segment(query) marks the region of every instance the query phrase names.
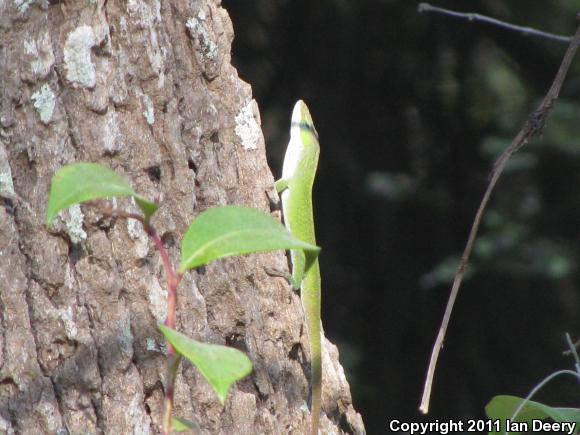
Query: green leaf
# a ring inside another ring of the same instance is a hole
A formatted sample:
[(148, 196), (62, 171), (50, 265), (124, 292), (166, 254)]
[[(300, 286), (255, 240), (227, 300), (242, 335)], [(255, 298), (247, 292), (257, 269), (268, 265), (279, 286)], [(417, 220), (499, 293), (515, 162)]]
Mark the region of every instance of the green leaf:
[(252, 370), (252, 365), (248, 357), (242, 352), (236, 349), (224, 346), (199, 342), (163, 325), (158, 325), (159, 328), (169, 342), (179, 354), (188, 359), (201, 373), (213, 388), (222, 404), (224, 403), (226, 398), (229, 387), (235, 382), (250, 374)]
[(193, 430), (197, 433), (200, 432), (200, 428), (197, 423), (189, 420), (177, 417), (172, 417), (172, 427), (173, 431), (178, 432), (184, 432), (188, 430)]
[(107, 167), (93, 163), (75, 163), (63, 167), (56, 172), (52, 179), (46, 215), (46, 223), (48, 227), (58, 213), (72, 205), (92, 200), (116, 197), (125, 197), (132, 196), (145, 215), (147, 221), (156, 210), (157, 205), (137, 195), (124, 179)]
[[(576, 427), (580, 427), (580, 409), (572, 408), (558, 408), (552, 407), (533, 401), (527, 401), (522, 409), (513, 421), (520, 422), (528, 422), (532, 428), (532, 419), (541, 420), (549, 418), (558, 423), (567, 422), (576, 422)], [(505, 420), (509, 419), (511, 421), (514, 413), (525, 399), (513, 396), (503, 395), (499, 396), (495, 396), (487, 405), (485, 409), (487, 416), (491, 419), (502, 419), (502, 428), (505, 429)], [(502, 433), (493, 431), (489, 434), (495, 434)], [(520, 432), (510, 432), (510, 434), (516, 434)]]
[(139, 195), (135, 194), (133, 196), (136, 203), (144, 214), (145, 221), (148, 222), (153, 214), (155, 213), (158, 208), (157, 204), (146, 199)]
[(278, 221), (271, 216), (256, 209), (238, 206), (224, 206), (209, 209), (203, 212), (191, 223), (184, 236), (181, 243), (180, 266), (179, 272), (182, 273), (188, 270), (224, 257), (265, 251), (278, 250), (298, 249), (303, 250), (315, 257), (320, 251), (319, 247), (298, 240)]

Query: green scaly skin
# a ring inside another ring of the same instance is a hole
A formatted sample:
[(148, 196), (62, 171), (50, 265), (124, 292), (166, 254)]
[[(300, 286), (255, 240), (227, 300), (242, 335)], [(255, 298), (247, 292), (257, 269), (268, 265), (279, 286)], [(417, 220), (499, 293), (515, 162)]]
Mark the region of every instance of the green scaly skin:
[[(316, 246), (312, 200), (312, 190), (319, 157), (319, 146), (318, 137), (309, 110), (303, 101), (299, 100), (295, 105), (292, 116), (291, 136), (284, 160), (282, 178), (276, 182), (277, 191), (281, 193), (282, 205), (285, 226), (296, 238)], [(307, 325), (309, 339), (311, 366), (312, 410), (311, 435), (317, 435), (320, 420), (322, 371), (321, 354), (321, 280), (318, 260), (316, 256), (306, 254), (302, 251), (291, 250), (292, 271), (291, 284), (301, 290), (301, 298)]]

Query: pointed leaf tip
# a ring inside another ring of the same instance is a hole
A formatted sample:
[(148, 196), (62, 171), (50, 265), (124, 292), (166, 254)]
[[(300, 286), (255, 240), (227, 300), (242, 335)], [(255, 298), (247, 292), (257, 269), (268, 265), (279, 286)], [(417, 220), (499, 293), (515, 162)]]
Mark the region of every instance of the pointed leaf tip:
[(201, 429), (200, 428), (199, 424), (193, 421), (178, 417), (172, 417), (172, 427), (173, 431), (178, 432), (184, 432), (190, 430), (194, 431), (194, 433), (199, 433)]
[(277, 250), (300, 249), (310, 253), (315, 256), (320, 251), (319, 247), (298, 240), (278, 221), (271, 216), (257, 209), (239, 206), (222, 206), (209, 209), (201, 213), (191, 224), (187, 230), (181, 242), (180, 265), (180, 272), (182, 273), (188, 270), (228, 256), (241, 255), (250, 253)]
[(94, 163), (81, 162), (63, 166), (52, 177), (45, 222), (48, 227), (59, 212), (73, 205), (92, 200), (116, 197), (134, 197), (137, 204), (141, 209), (147, 220), (156, 211), (157, 205), (143, 198), (135, 193), (126, 180), (106, 166)]
[(158, 325), (160, 330), (178, 353), (189, 360), (200, 372), (212, 387), (216, 393), (221, 403), (224, 404), (230, 386), (234, 383), (250, 374), (252, 370), (252, 364), (248, 357), (242, 352), (236, 349), (220, 345), (210, 344), (199, 342), (163, 325)]

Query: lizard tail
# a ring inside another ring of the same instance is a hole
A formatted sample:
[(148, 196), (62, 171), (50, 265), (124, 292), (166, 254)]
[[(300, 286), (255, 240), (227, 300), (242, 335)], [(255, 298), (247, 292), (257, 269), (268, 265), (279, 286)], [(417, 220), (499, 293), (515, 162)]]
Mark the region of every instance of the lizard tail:
[[(312, 347), (313, 347), (311, 363), (311, 386), (312, 390), (311, 405), (311, 435), (318, 435), (320, 417), (321, 413), (322, 391), (322, 372), (321, 349), (321, 345), (320, 340), (313, 340)], [(319, 338), (322, 332), (318, 328), (317, 335)]]
[(320, 287), (320, 276), (317, 261), (311, 269), (304, 279), (301, 294), (302, 302), (306, 316), (306, 321), (309, 340), (311, 364), (311, 435), (318, 435), (320, 421), (322, 402), (322, 329), (320, 317), (321, 306)]

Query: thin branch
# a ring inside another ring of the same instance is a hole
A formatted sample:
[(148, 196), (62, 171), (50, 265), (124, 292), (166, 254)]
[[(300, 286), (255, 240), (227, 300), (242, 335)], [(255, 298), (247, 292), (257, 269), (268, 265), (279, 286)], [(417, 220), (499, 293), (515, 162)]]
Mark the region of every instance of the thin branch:
[(568, 36), (564, 36), (538, 30), (533, 28), (520, 26), (498, 20), (494, 18), (474, 13), (462, 13), (442, 8), (436, 7), (426, 3), (420, 3), (417, 9), (419, 13), (428, 12), (438, 13), (456, 18), (465, 19), (469, 21), (478, 21), (521, 33), (526, 36), (533, 36), (565, 43), (570, 43), (574, 37)]
[[(566, 350), (561, 353), (566, 356), (570, 355), (574, 355), (573, 354), (572, 350)], [(573, 343), (573, 347), (576, 348), (580, 348), (580, 339)]]
[(577, 344), (573, 343), (569, 333), (566, 332), (565, 336), (570, 349), (569, 353), (573, 356), (575, 363), (575, 368), (578, 374), (578, 378), (580, 381), (580, 358), (576, 350)]
[(541, 135), (547, 118), (558, 96), (564, 80), (577, 49), (580, 41), (580, 25), (574, 37), (567, 50), (552, 85), (538, 108), (531, 114), (513, 141), (503, 152), (497, 160), (491, 173), (490, 180), (474, 219), (464, 251), (454, 279), (450, 295), (443, 318), (432, 352), (425, 382), (423, 395), (419, 409), (424, 414), (428, 413), (433, 380), (438, 357), (443, 344), (453, 308), (469, 259), (485, 209), (492, 193), (510, 157), (520, 148), (533, 138)]

